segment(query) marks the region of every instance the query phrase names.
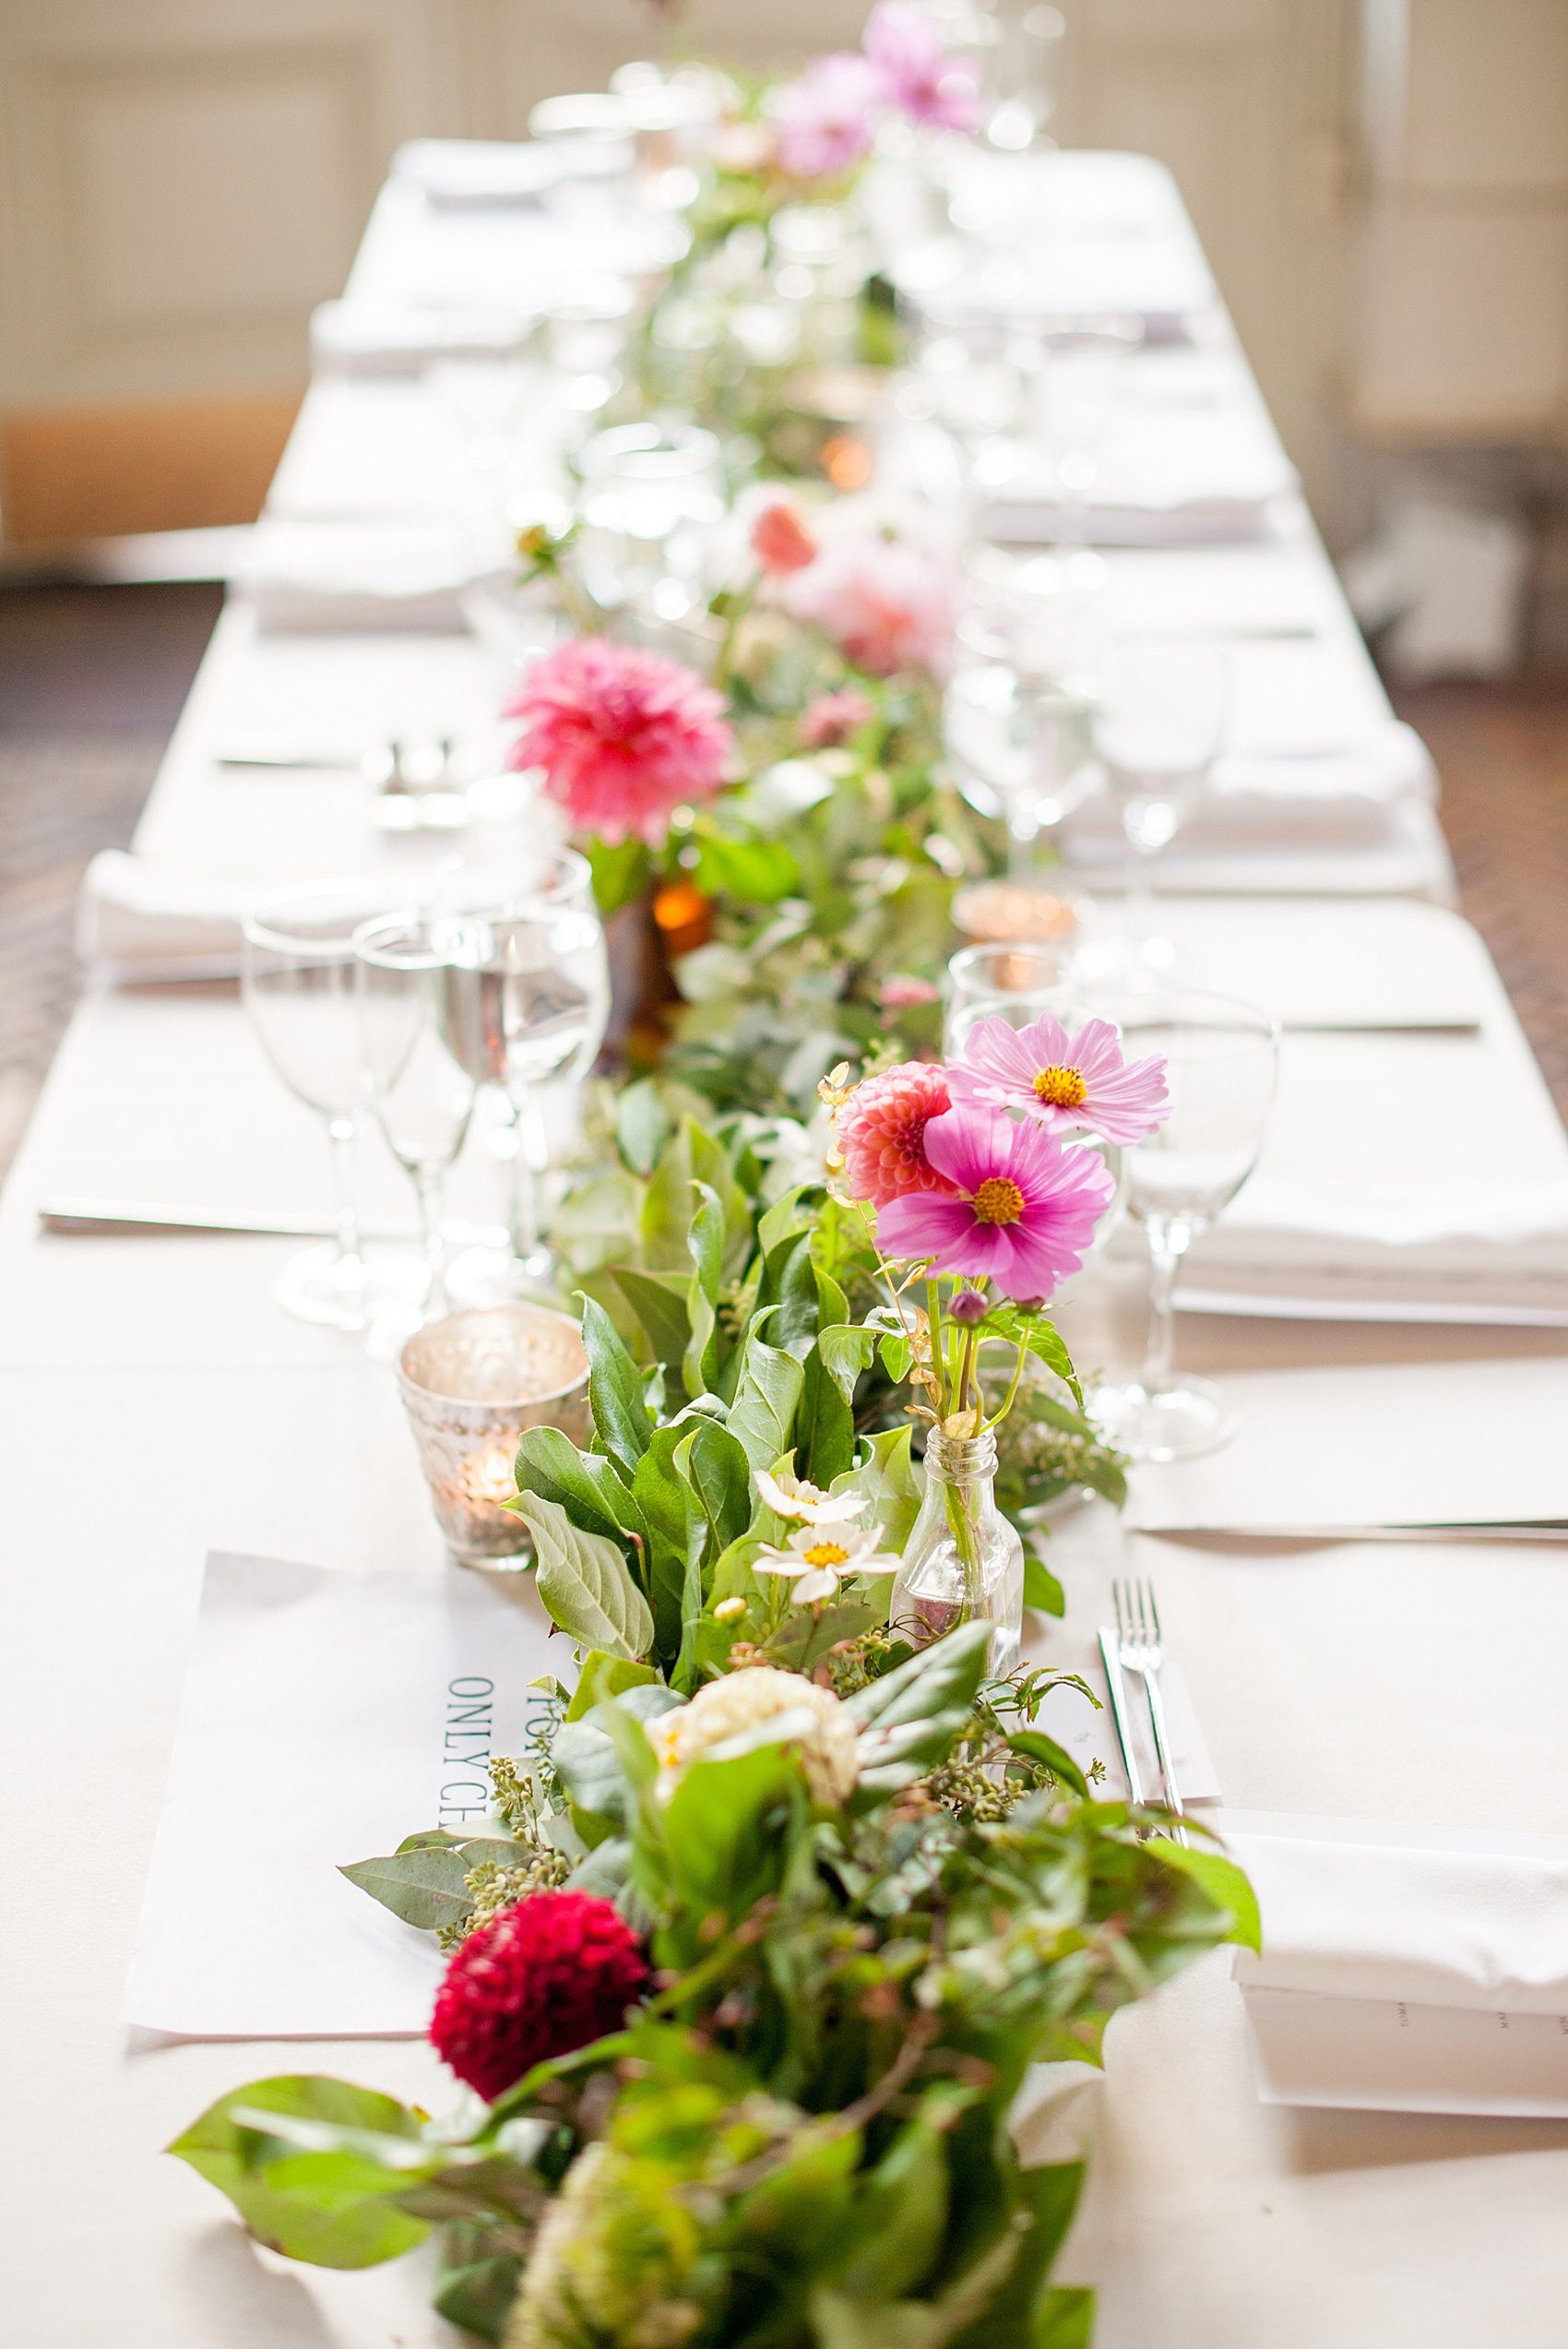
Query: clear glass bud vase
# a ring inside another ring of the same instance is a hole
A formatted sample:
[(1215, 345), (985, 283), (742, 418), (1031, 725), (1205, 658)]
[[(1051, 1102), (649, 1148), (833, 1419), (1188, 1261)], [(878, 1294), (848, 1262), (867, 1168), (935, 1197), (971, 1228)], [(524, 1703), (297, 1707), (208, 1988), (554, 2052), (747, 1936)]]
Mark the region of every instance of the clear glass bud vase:
[(985, 1618), (993, 1625), (989, 1665), (993, 1675), (1009, 1672), (1018, 1661), (1021, 1645), (1024, 1553), (1018, 1533), (996, 1508), (993, 1486), (997, 1449), (992, 1433), (958, 1437), (932, 1429), (925, 1452), (926, 1488), (922, 1505), (905, 1548), (890, 1603), (893, 1629), (920, 1647), (968, 1622)]

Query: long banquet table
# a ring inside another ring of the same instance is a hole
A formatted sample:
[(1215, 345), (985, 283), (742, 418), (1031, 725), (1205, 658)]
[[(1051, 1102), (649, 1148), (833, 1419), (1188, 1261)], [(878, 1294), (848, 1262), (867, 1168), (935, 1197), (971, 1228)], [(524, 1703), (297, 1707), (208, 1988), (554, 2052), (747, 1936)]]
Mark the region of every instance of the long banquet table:
[[(212, 2190), (158, 2149), (221, 2091), (267, 2070), (329, 2070), (441, 2107), (451, 2083), (419, 2043), (161, 2044), (129, 2035), (117, 2018), (168, 1763), (206, 1551), (428, 1572), (443, 1556), (391, 1376), (352, 1339), (284, 1318), (267, 1293), (292, 1242), (237, 1236), (70, 1237), (40, 1231), (37, 1208), (61, 1193), (301, 1214), (325, 1206), (320, 1134), (268, 1072), (232, 990), (191, 986), (89, 991), (77, 1009), (0, 1206), (0, 1497), (4, 1539), (6, 2219), (0, 2332), (20, 2349), (414, 2348), (458, 2338), (428, 2312), (424, 2255), (357, 2276), (289, 2266), (248, 2240)], [(1459, 2349), (1487, 2339), (1538, 2349), (1562, 2342), (1568, 2124), (1267, 2107), (1255, 2098), (1239, 1997), (1222, 1951), (1115, 2022), (1087, 2195), (1057, 2273), (1098, 2288), (1099, 2349)], [(1119, 1561), (1152, 1573), (1228, 1803), (1248, 1808), (1547, 1831), (1562, 1824), (1560, 1761), (1568, 1581), (1559, 1549), (1337, 1544), (1267, 1556), (1100, 1527), (1062, 1549), (1071, 1613), (1046, 1652), (1076, 1663)], [(1479, 940), (1443, 904), (1450, 881), (1433, 826), (1415, 897), (1197, 898), (1181, 909), (1194, 949), (1265, 994), (1284, 965), (1372, 972), (1420, 922), (1424, 947), (1480, 1007), (1474, 1033), (1291, 1034), (1267, 1166), (1277, 1174), (1565, 1177), (1568, 1143)], [(359, 781), (220, 769), (214, 757), (227, 731), (452, 727), (489, 716), (499, 675), (466, 637), (264, 637), (242, 597), (223, 617), (137, 836), (137, 852), (196, 875), (255, 882), (347, 869), (407, 852), (370, 836)], [(1317, 1477), (1376, 1476), (1382, 1424), (1396, 1429), (1406, 1485), (1468, 1453), (1500, 1510), (1514, 1505), (1509, 1474), (1561, 1460), (1565, 1331), (1187, 1316), (1185, 1358), (1242, 1380), (1251, 1413), (1290, 1428)], [(321, 483), (375, 480), (354, 424), (378, 393), (334, 383), (312, 392), (282, 472), (279, 502), (312, 502)], [(379, 207), (355, 280), (385, 287), (429, 224), (399, 186)], [(1355, 638), (1300, 500), (1285, 498), (1277, 527), (1348, 648)], [(1135, 1299), (1111, 1294), (1075, 1311), (1087, 1344), (1135, 1345)], [(441, 223), (448, 245), (482, 234), (473, 217)], [(374, 1194), (407, 1214), (382, 1167)]]

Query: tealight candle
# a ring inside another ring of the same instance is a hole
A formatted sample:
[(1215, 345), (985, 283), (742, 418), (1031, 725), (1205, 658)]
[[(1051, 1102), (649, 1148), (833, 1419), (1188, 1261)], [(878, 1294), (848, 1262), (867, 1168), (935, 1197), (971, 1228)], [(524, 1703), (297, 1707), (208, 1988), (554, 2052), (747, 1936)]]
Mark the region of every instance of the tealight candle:
[(502, 1506), (515, 1493), (514, 1459), (522, 1432), (529, 1426), (556, 1425), (579, 1443), (588, 1431), (588, 1358), (577, 1325), (567, 1314), (521, 1303), (504, 1306), (458, 1312), (430, 1324), (406, 1341), (398, 1375), (438, 1521), (453, 1556), (468, 1564), (516, 1556), (529, 1547), (528, 1527)]

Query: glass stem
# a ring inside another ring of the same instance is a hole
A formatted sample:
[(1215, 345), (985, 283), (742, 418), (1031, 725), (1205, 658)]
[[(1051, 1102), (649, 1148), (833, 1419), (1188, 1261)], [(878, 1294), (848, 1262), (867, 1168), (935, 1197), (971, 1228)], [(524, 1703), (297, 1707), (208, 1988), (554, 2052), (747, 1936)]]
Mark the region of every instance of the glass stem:
[(504, 1092), (505, 1118), (496, 1134), (496, 1154), (507, 1167), (507, 1220), (510, 1251), (515, 1259), (525, 1262), (536, 1253), (538, 1242), (533, 1178), (524, 1141), (522, 1115), (509, 1093)]
[(424, 1249), (431, 1280), (425, 1302), (425, 1318), (432, 1321), (444, 1317), (449, 1309), (444, 1285), (445, 1246), (442, 1230), (442, 1178), (439, 1171), (421, 1170), (415, 1175), (421, 1215)]
[(1123, 901), (1123, 919), (1128, 937), (1140, 950), (1152, 933), (1155, 916), (1154, 897), (1151, 883), (1152, 869), (1151, 853), (1129, 835), (1129, 843), (1133, 850), (1133, 862), (1128, 871)]
[(1150, 1310), (1147, 1344), (1141, 1382), (1149, 1392), (1170, 1381), (1173, 1376), (1175, 1345), (1174, 1291), (1182, 1258), (1193, 1234), (1184, 1223), (1150, 1222), (1147, 1227), (1151, 1261)]
[(1008, 874), (1012, 880), (1021, 882), (1028, 879), (1034, 871), (1039, 827), (1030, 805), (1026, 804), (1013, 807), (1008, 817)]
[(359, 1118), (351, 1113), (338, 1113), (328, 1117), (327, 1125), (333, 1174), (337, 1261), (342, 1266), (359, 1261), (360, 1255), (356, 1144)]

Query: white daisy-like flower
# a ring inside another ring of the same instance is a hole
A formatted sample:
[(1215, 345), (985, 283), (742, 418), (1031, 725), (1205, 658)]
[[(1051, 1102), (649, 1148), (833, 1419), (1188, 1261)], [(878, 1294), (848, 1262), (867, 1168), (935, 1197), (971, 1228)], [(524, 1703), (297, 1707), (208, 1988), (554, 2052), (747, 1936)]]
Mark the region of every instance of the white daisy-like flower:
[(831, 1597), (848, 1576), (896, 1574), (901, 1561), (897, 1555), (878, 1548), (878, 1528), (815, 1525), (797, 1528), (783, 1548), (765, 1544), (752, 1565), (754, 1573), (793, 1577), (792, 1603), (814, 1603)]
[(810, 1525), (845, 1523), (863, 1514), (867, 1497), (864, 1493), (847, 1492), (830, 1496), (810, 1482), (789, 1473), (773, 1474), (761, 1469), (754, 1471), (754, 1480), (763, 1500), (775, 1513), (787, 1518), (803, 1519)]
[(802, 1675), (766, 1665), (742, 1667), (701, 1687), (689, 1702), (649, 1721), (646, 1730), (659, 1761), (659, 1795), (667, 1800), (693, 1760), (781, 1712), (799, 1715), (801, 1729), (787, 1741), (799, 1755), (813, 1798), (828, 1805), (842, 1804), (858, 1781), (857, 1734), (853, 1721), (834, 1693)]

